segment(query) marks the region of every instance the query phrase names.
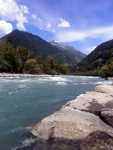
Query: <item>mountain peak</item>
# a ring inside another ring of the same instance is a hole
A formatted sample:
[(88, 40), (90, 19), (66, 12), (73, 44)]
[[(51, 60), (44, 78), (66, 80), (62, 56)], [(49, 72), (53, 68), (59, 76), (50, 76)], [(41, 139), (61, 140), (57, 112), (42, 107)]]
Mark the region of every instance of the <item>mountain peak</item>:
[(16, 30), (12, 30), (15, 31), (21, 31), (17, 29), (14, 29)]
[(22, 32), (20, 30), (16, 29), (14, 30), (10, 33), (17, 32)]
[(49, 43), (58, 43), (58, 41), (53, 40)]
[(52, 40), (54, 41), (50, 41), (50, 45), (51, 44), (55, 46), (62, 47), (64, 45), (61, 45), (58, 41)]

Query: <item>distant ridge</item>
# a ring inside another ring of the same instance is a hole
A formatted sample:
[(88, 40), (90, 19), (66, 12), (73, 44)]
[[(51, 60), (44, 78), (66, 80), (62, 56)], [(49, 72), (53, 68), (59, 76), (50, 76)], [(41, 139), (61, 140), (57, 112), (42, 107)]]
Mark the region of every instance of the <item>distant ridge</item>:
[(33, 33), (23, 32), (25, 31), (20, 31), (16, 29), (17, 30), (15, 30), (9, 34), (1, 38), (1, 39), (5, 39), (9, 36), (13, 37), (12, 38), (12, 43), (15, 49), (18, 46), (23, 46), (27, 48), (36, 54), (42, 56), (43, 59), (46, 59), (49, 55), (59, 60), (60, 63), (70, 65), (68, 66), (72, 66), (76, 64), (82, 60), (85, 56), (85, 54), (83, 54), (80, 52), (79, 52), (81, 55), (78, 54), (78, 51), (75, 50), (75, 52), (71, 50), (69, 51), (68, 49), (66, 52), (66, 49), (62, 47), (63, 48), (59, 47), (58, 47), (44, 40), (38, 36), (36, 35), (31, 34)]
[(78, 58), (78, 62), (79, 61), (86, 57), (86, 54), (83, 53), (71, 46), (66, 46), (68, 45), (65, 46), (61, 44), (56, 41), (54, 41), (54, 40), (50, 42), (51, 44), (61, 49), (64, 49), (69, 53), (77, 56), (75, 57)]

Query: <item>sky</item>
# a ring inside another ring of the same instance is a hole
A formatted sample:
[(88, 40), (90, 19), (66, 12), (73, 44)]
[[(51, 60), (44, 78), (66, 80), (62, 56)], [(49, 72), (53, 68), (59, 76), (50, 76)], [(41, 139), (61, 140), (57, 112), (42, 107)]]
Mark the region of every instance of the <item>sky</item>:
[(77, 49), (86, 54), (88, 54), (95, 49), (95, 47), (102, 43), (103, 42), (113, 39), (113, 0), (0, 0), (0, 38), (16, 29), (18, 29), (21, 31), (26, 31), (39, 36), (48, 42), (54, 40), (63, 44), (63, 45), (67, 45), (72, 46), (76, 49)]

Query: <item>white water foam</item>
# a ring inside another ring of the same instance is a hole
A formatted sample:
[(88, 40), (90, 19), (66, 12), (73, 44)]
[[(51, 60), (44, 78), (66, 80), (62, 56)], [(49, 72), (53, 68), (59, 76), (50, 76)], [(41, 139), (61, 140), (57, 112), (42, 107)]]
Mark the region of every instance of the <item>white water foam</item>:
[(37, 140), (35, 139), (31, 138), (30, 139), (26, 139), (21, 143), (25, 146), (28, 146), (35, 142)]
[(11, 129), (10, 132), (12, 132), (24, 131), (24, 129), (26, 128), (22, 127), (17, 127), (19, 128)]
[(64, 77), (66, 76), (63, 77), (48, 77), (48, 79), (50, 79), (52, 81), (70, 81)]
[(19, 148), (23, 148), (27, 146), (29, 146), (34, 143), (35, 143), (37, 139), (30, 138), (28, 139), (24, 139), (26, 140), (22, 141), (22, 145), (19, 147), (15, 147), (10, 150), (17, 150)]
[(59, 82), (55, 84), (58, 85), (62, 85), (60, 86), (67, 85), (67, 83), (65, 82)]
[(107, 81), (103, 81), (99, 82), (101, 81), (97, 82), (97, 84), (112, 84), (112, 81), (106, 80)]
[(82, 82), (78, 84), (84, 84), (82, 85), (89, 84), (100, 85), (107, 84), (111, 84), (113, 82), (109, 81), (98, 81), (100, 82), (96, 81), (98, 82), (90, 82), (86, 83), (88, 82)]

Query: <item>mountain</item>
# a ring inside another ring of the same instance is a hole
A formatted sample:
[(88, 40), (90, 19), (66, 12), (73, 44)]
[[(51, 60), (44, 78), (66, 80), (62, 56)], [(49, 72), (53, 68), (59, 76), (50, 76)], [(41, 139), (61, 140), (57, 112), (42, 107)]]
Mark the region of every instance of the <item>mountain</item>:
[(67, 51), (63, 48), (57, 47), (44, 40), (38, 36), (32, 34), (27, 32), (16, 30), (14, 30), (14, 31), (7, 35), (1, 38), (1, 40), (6, 39), (9, 37), (13, 38), (12, 39), (12, 43), (14, 48), (16, 48), (18, 46), (23, 46), (27, 48), (37, 55), (43, 56), (41, 57), (44, 59), (45, 59), (49, 56), (51, 56), (58, 60), (59, 60), (60, 63), (65, 64), (68, 66), (72, 66), (81, 61), (85, 56), (83, 54), (83, 57), (77, 57), (79, 56), (75, 54), (77, 53), (73, 53), (73, 54), (72, 56), (72, 52)]
[(105, 42), (96, 47), (94, 51), (93, 51), (85, 58), (78, 64), (76, 66), (74, 69), (74, 70), (77, 74), (78, 71), (80, 74), (87, 75), (92, 75), (109, 76), (113, 76), (113, 40), (112, 40)]
[(84, 54), (78, 50), (71, 46), (65, 46), (61, 44), (56, 41), (54, 41), (54, 40), (50, 42), (51, 44), (59, 48), (63, 51), (64, 51), (69, 55), (74, 55), (76, 58), (76, 60), (77, 58), (79, 63), (84, 57), (85, 59), (86, 55), (87, 54)]

